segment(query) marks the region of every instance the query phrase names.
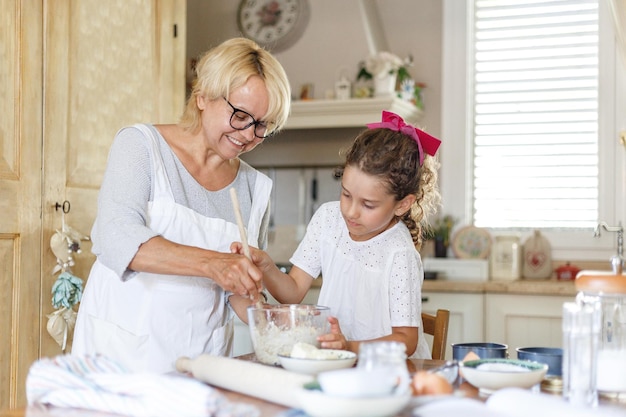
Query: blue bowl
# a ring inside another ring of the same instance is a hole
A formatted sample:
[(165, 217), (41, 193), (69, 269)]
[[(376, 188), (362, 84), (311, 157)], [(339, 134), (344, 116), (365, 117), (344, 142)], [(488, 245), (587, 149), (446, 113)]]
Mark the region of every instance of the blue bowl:
[(482, 342), (477, 342), (475, 343), (460, 343), (452, 344), (453, 354), (453, 359), (462, 361), (468, 353), (473, 352), (481, 359), (496, 358), (508, 358), (507, 352), (508, 346), (505, 344)]
[(528, 360), (540, 363), (547, 364), (549, 368), (548, 369), (547, 375), (552, 376), (562, 376), (562, 363), (563, 349), (559, 348), (539, 347), (525, 347), (523, 348), (517, 348), (517, 358), (523, 360)]

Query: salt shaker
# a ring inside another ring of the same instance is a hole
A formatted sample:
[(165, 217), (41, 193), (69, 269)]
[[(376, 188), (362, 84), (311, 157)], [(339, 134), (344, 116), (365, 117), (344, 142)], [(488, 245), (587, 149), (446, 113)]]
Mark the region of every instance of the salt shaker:
[(583, 296), (579, 294), (575, 302), (567, 302), (563, 304), (563, 365), (562, 369), (563, 383), (563, 396), (569, 402), (578, 406), (596, 406), (598, 402), (597, 379), (596, 375), (598, 347), (598, 337), (600, 333), (601, 321), (601, 309), (599, 299), (595, 297)]

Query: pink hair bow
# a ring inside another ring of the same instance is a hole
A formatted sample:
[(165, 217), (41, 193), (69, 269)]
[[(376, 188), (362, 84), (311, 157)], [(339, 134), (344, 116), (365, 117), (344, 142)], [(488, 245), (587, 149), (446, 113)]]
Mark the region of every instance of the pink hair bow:
[(418, 145), (420, 162), (420, 167), (423, 163), (424, 159), (424, 152), (434, 157), (442, 141), (417, 128), (405, 123), (401, 117), (394, 113), (386, 111), (382, 111), (382, 121), (380, 122), (367, 124), (368, 129), (381, 128), (387, 128), (395, 131), (400, 132), (412, 137)]

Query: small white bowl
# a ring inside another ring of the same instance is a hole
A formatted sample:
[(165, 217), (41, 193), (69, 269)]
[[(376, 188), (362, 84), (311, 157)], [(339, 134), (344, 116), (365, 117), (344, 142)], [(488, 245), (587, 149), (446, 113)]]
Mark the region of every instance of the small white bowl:
[(295, 391), (301, 408), (309, 417), (388, 417), (396, 415), (407, 406), (411, 397), (411, 392), (401, 395), (393, 395), (380, 397), (364, 398), (351, 398), (332, 396), (318, 390), (303, 389)]
[(463, 377), (471, 384), (478, 388), (483, 393), (489, 394), (499, 389), (508, 387), (529, 388), (540, 383), (547, 373), (548, 365), (529, 361), (510, 359), (491, 358), (478, 360), (459, 362), (459, 371)]
[(294, 358), (288, 355), (278, 355), (279, 361), (283, 368), (290, 371), (307, 374), (316, 375), (321, 372), (352, 367), (356, 363), (357, 357), (356, 353), (344, 350), (328, 350), (324, 349), (325, 358), (314, 359), (308, 358)]
[(399, 379), (397, 374), (386, 369), (374, 369), (370, 370), (361, 368), (350, 368), (323, 372), (316, 376), (323, 393), (333, 396), (348, 398), (359, 398), (378, 397), (394, 395), (398, 395), (398, 393), (407, 391), (406, 387), (399, 385)]

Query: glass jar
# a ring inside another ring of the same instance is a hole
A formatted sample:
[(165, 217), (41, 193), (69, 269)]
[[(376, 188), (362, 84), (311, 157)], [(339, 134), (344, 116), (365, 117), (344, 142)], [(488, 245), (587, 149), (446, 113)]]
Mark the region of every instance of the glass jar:
[(411, 378), (410, 377), (406, 361), (407, 357), (406, 352), (406, 347), (404, 343), (392, 341), (380, 341), (376, 342), (364, 342), (360, 344), (357, 363), (357, 368), (369, 371), (384, 371), (395, 376), (397, 382), (395, 392), (401, 394), (409, 391)]
[(598, 405), (597, 374), (598, 341), (600, 330), (600, 304), (598, 297), (586, 296), (581, 292), (574, 302), (567, 302), (563, 304), (563, 321), (562, 325), (563, 335), (562, 382), (563, 397), (572, 404), (578, 406), (594, 406)]
[(576, 288), (586, 296), (597, 296), (600, 302), (601, 313), (601, 326), (599, 335), (597, 357), (597, 374), (596, 383), (599, 396), (620, 401), (626, 401), (626, 350), (626, 276), (599, 272), (581, 271), (575, 281)]
[(521, 277), (522, 244), (521, 246), (519, 236), (501, 236), (496, 236), (494, 244), (491, 250), (491, 257), (490, 261), (491, 267), (491, 278), (494, 280), (515, 280)]

